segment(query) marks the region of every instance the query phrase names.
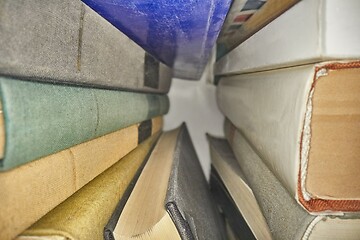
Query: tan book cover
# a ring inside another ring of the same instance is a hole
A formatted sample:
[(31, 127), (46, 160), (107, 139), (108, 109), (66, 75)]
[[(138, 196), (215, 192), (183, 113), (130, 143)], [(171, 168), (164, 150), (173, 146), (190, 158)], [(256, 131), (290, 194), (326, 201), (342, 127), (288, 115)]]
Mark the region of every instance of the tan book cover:
[(43, 217), (33, 225), (22, 233), (17, 239), (58, 239), (69, 240), (102, 239), (103, 233), (103, 229), (117, 203), (125, 192), (129, 184), (133, 179), (141, 165), (143, 164), (156, 141), (158, 137), (158, 134), (144, 142), (131, 152), (111, 167), (90, 182)]
[[(127, 154), (137, 146), (140, 134), (139, 128), (145, 124), (136, 124), (126, 128), (78, 145), (49, 156), (45, 157), (8, 171), (0, 173), (0, 191), (2, 195), (0, 209), (0, 239), (4, 240), (13, 238), (39, 219), (56, 206)], [(162, 117), (158, 117), (151, 120), (150, 134), (152, 135), (161, 130), (163, 122)]]

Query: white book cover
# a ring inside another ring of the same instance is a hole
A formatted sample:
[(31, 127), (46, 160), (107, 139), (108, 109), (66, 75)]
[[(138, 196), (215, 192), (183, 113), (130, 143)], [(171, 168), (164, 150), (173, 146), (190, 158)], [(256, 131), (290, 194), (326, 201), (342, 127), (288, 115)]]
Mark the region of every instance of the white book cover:
[(360, 58), (360, 0), (302, 0), (237, 47), (218, 61), (215, 68), (215, 75), (221, 75), (234, 74), (259, 71), (319, 62), (323, 61), (345, 59), (353, 59)]
[(359, 173), (360, 165), (359, 159), (360, 155), (360, 61), (357, 62), (328, 62), (283, 69), (225, 77), (221, 79), (217, 91), (218, 104), (224, 114), (249, 141), (263, 160), (289, 191), (309, 213), (336, 213), (360, 211), (360, 177)]

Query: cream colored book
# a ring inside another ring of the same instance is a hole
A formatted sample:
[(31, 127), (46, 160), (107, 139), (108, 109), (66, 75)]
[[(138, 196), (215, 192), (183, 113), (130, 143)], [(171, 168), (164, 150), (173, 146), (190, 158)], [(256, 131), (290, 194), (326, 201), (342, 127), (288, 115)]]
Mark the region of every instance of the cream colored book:
[(98, 175), (117, 162), (136, 147), (138, 143), (144, 141), (146, 137), (158, 133), (162, 128), (162, 117), (158, 117), (151, 120), (122, 129), (118, 131), (75, 146), (54, 154), (37, 160), (8, 171), (0, 173), (0, 190), (1, 194), (0, 215), (0, 240), (12, 239), (31, 225)]
[(331, 213), (352, 212), (360, 210), (360, 163), (359, 159), (360, 155), (360, 61), (342, 61), (340, 62), (327, 62), (248, 74), (237, 75), (221, 79), (217, 93), (218, 101), (220, 109), (248, 140), (266, 164), (286, 187), (292, 196), (308, 211), (312, 213)]
[[(214, 180), (219, 179), (225, 187), (230, 196), (256, 239), (267, 240), (272, 239), (271, 234), (262, 212), (252, 191), (246, 182), (244, 175), (233, 154), (231, 149), (224, 139), (220, 139), (209, 136), (208, 137), (210, 148), (212, 165), (214, 169)], [(243, 229), (243, 233), (239, 233), (239, 238), (245, 237), (245, 232)], [(248, 238), (251, 236), (246, 236)]]
[[(360, 36), (359, 32), (360, 16), (358, 12), (360, 8), (360, 1), (356, 0), (344, 0), (340, 1), (332, 0), (301, 0), (293, 6), (246, 40), (218, 61), (215, 67), (215, 75), (230, 75), (251, 72), (261, 71), (327, 61), (346, 59), (356, 59), (360, 58)], [(290, 1), (280, 0), (276, 0), (280, 5)], [(251, 17), (248, 22), (252, 21)]]
[(213, 204), (206, 181), (185, 125), (182, 125), (180, 128), (163, 134), (159, 140), (142, 172), (113, 229), (110, 239), (162, 239), (166, 240), (185, 239), (196, 239), (219, 240), (224, 239), (224, 229), (219, 218), (220, 217)]

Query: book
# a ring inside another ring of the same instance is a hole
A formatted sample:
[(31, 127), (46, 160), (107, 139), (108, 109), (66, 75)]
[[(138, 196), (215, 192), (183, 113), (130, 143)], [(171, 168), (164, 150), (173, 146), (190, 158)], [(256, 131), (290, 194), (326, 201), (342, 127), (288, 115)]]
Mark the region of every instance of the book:
[(356, 0), (345, 0), (340, 2), (329, 0), (302, 0), (257, 32), (218, 61), (215, 67), (215, 75), (227, 75), (266, 70), (307, 64), (319, 62), (346, 59), (358, 59), (360, 56), (360, 47), (358, 43), (360, 40), (360, 34), (358, 34), (358, 27), (360, 24), (360, 17), (357, 10), (360, 8), (360, 2)]
[(219, 214), (216, 210), (215, 206), (210, 194), (206, 180), (199, 163), (186, 126), (183, 124), (180, 128), (164, 133), (159, 140), (132, 191), (122, 210), (116, 209), (120, 215), (115, 214), (105, 230), (105, 235), (106, 239), (209, 239), (224, 239), (224, 227)]
[(208, 138), (211, 155), (211, 166), (210, 185), (214, 196), (223, 211), (225, 216), (232, 227), (233, 231), (237, 235), (239, 239), (272, 239), (271, 234), (262, 212), (252, 191), (247, 183), (243, 173), (236, 160), (229, 145), (226, 140), (213, 137), (208, 134)]
[(286, 239), (319, 240), (323, 239), (329, 240), (333, 239), (354, 240), (359, 239), (360, 233), (360, 217), (359, 213), (346, 213), (342, 215), (314, 215), (310, 214), (297, 203), (284, 186), (272, 172), (260, 157), (252, 146), (238, 130), (233, 133), (227, 131), (225, 135), (242, 170), (250, 187), (254, 194), (270, 229), (273, 239)]
[(70, 239), (74, 240), (97, 239), (102, 239), (103, 229), (117, 203), (122, 197), (131, 181), (136, 181), (135, 177), (138, 171), (146, 160), (158, 136), (154, 136), (141, 144), (135, 149), (115, 164), (86, 185), (43, 217), (38, 221), (19, 235), (16, 239), (20, 240), (27, 239), (48, 239), (65, 240)]
[(244, 218), (241, 214), (239, 210), (235, 205), (235, 204), (229, 193), (223, 183), (222, 183), (218, 174), (214, 168), (211, 168), (210, 179), (210, 189), (213, 196), (218, 206), (219, 212), (223, 215), (225, 223), (226, 231), (228, 238), (243, 239), (255, 240), (256, 239), (250, 228), (247, 224)]
[(201, 0), (195, 1), (189, 0), (181, 1), (173, 1), (168, 4), (160, 1), (153, 1), (148, 4), (140, 0), (127, 1), (119, 0), (106, 1), (100, 0), (81, 0), (97, 12), (112, 24), (142, 47), (153, 56), (167, 65), (173, 68), (175, 78), (199, 80), (211, 55), (212, 50), (215, 45), (217, 38), (230, 6), (232, 0), (215, 0), (210, 2), (206, 0)]
[(234, 76), (221, 79), (218, 87), (217, 96), (220, 109), (249, 141), (266, 164), (286, 187), (294, 198), (309, 212), (351, 212), (360, 210), (360, 190), (358, 169), (360, 164), (357, 160), (360, 155), (360, 131), (358, 127), (360, 120), (359, 116), (360, 66), (360, 61), (344, 61), (342, 62), (328, 62)]
[(41, 2), (2, 0), (1, 5), (0, 30), (0, 74), (28, 80), (62, 83), (94, 87), (127, 90), (145, 92), (167, 93), (170, 87), (172, 70), (149, 55), (138, 45), (79, 0), (49, 1), (45, 5)]
[(28, 162), (51, 154), (131, 125), (167, 113), (169, 108), (169, 101), (167, 95), (137, 93), (89, 88), (22, 81), (15, 79), (0, 77), (0, 86), (2, 110), (4, 125), (0, 127), (5, 133), (5, 143), (2, 147), (4, 155), (0, 161), (0, 170), (4, 171)]
[(103, 136), (31, 162), (8, 171), (0, 173), (0, 187), (1, 197), (0, 214), (0, 239), (12, 239), (55, 207), (89, 182), (101, 173), (116, 163), (136, 147), (140, 143), (151, 136), (157, 136), (163, 125), (161, 116), (148, 121), (145, 121)]
[(219, 59), (235, 48), (277, 17), (298, 2), (300, 0), (237, 0), (233, 2), (218, 38), (217, 43), (217, 59)]

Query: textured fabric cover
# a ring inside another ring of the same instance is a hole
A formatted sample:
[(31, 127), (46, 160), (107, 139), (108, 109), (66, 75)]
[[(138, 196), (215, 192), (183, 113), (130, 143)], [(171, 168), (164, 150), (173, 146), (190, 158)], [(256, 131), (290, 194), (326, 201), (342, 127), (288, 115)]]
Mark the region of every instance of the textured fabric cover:
[[(128, 185), (126, 190), (123, 194), (123, 196), (118, 203), (106, 225), (104, 228), (104, 231), (103, 236), (105, 240), (112, 240), (114, 239), (113, 232), (115, 228), (121, 213), (135, 185), (137, 180), (141, 173), (147, 161), (144, 161), (137, 171), (132, 180)], [(138, 142), (139, 144), (147, 139), (151, 134), (153, 128), (152, 123), (152, 122), (148, 120), (139, 124), (138, 131)], [(148, 155), (146, 158), (147, 160), (152, 151), (149, 151)], [(154, 126), (155, 130), (156, 126)]]
[(20, 235), (25, 236), (62, 236), (72, 240), (86, 240), (103, 239), (103, 230), (107, 222), (119, 201), (139, 168), (145, 159), (157, 138), (154, 136), (140, 145), (133, 151), (81, 189), (46, 215)]
[[(0, 214), (0, 239), (11, 239), (17, 234), (24, 230), (76, 191), (114, 164), (131, 151), (138, 145), (138, 136), (140, 131), (137, 124), (131, 126), (70, 148), (54, 154), (29, 163), (8, 171), (0, 173), (0, 193), (1, 197)], [(162, 127), (162, 119), (159, 117), (152, 120), (152, 135), (156, 134)]]
[[(223, 223), (211, 196), (207, 182), (203, 173), (190, 137), (185, 124), (183, 124), (180, 130), (177, 141), (169, 183), (166, 201), (167, 210), (175, 223), (182, 239), (196, 239), (217, 240), (224, 239), (225, 232)], [(185, 229), (185, 231), (181, 231), (178, 229)], [(191, 233), (187, 229), (189, 226)]]
[(96, 89), (28, 82), (5, 78), (0, 78), (0, 94), (5, 122), (5, 136), (6, 140), (5, 149), (5, 156), (1, 162), (1, 170), (6, 170), (41, 157), (54, 153), (72, 146), (142, 121), (167, 113), (169, 106), (168, 97), (164, 95), (134, 93), (119, 91)]
[[(73, 84), (88, 85), (108, 88), (129, 89), (137, 91), (156, 92), (166, 93), (169, 89), (171, 80), (171, 70), (164, 65), (157, 62), (157, 74), (149, 77), (146, 71), (147, 67), (145, 63), (145, 51), (87, 6), (79, 0), (66, 0), (62, 1), (50, 0), (45, 3), (41, 1), (9, 0), (0, 0), (0, 74), (13, 76), (40, 81), (61, 82)], [(149, 81), (157, 84), (148, 84)]]
[(266, 166), (247, 141), (240, 133), (239, 131), (232, 132), (231, 124), (227, 119), (225, 127), (225, 134), (230, 144), (248, 182), (262, 210), (271, 232), (274, 239), (300, 239), (315, 216), (309, 215), (290, 195), (280, 182)]

